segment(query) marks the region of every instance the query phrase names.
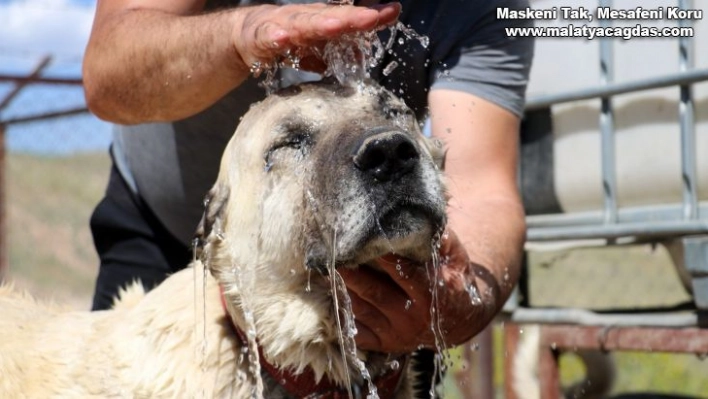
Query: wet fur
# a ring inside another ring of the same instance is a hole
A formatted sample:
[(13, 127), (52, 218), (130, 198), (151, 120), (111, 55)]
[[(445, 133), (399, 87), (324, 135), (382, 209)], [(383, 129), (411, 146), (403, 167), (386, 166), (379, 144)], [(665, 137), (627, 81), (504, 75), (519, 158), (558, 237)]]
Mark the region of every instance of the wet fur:
[[(358, 371), (341, 360), (331, 294), (326, 278), (320, 276), (334, 257), (337, 267), (358, 267), (392, 250), (423, 262), (429, 259), (432, 237), (444, 225), (445, 199), (439, 168), (442, 163), (442, 149), (422, 136), (411, 111), (392, 95), (372, 84), (361, 90), (332, 83), (297, 86), (270, 96), (247, 113), (223, 155), (219, 177), (207, 198), (204, 216), (198, 230), (198, 258), (190, 267), (169, 277), (163, 284), (145, 295), (137, 284), (125, 291), (113, 310), (98, 312), (67, 312), (40, 304), (0, 286), (0, 397), (251, 397), (256, 382), (247, 357), (255, 352), (244, 351), (230, 324), (231, 319), (244, 331), (254, 331), (269, 362), (297, 371), (310, 367), (318, 377), (326, 376), (341, 385), (349, 376), (355, 383), (363, 383)], [(410, 136), (421, 156), (414, 169), (398, 182), (384, 184), (370, 179), (348, 163), (365, 138), (382, 126)], [(385, 355), (359, 352), (374, 377), (389, 367)], [(286, 397), (278, 384), (265, 376), (264, 397), (271, 398)], [(397, 398), (412, 397), (410, 377), (407, 371)], [(220, 301), (219, 284), (224, 289), (230, 316), (225, 314)]]

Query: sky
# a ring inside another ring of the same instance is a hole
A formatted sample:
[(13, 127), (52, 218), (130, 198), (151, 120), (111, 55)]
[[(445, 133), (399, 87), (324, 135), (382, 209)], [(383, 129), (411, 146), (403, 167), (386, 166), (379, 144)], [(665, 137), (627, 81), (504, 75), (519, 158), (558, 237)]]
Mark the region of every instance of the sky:
[[(80, 78), (82, 56), (90, 32), (96, 2), (85, 0), (0, 0), (0, 74), (28, 74), (40, 61), (44, 55), (52, 55), (52, 64), (44, 71), (44, 76)], [(47, 155), (68, 154), (79, 151), (104, 151), (110, 143), (110, 126), (88, 114), (39, 122), (10, 125), (8, 129), (7, 146), (10, 151), (38, 153)], [(74, 108), (85, 105), (82, 89), (76, 86), (34, 85), (24, 89), (11, 105), (0, 113), (0, 120)], [(12, 88), (12, 84), (0, 84), (0, 99)]]

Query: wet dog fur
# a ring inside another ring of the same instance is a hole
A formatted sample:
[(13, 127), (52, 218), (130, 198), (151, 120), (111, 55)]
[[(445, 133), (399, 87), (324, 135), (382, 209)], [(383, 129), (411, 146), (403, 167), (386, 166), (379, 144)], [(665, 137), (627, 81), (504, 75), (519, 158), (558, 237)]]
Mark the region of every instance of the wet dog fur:
[[(290, 87), (253, 106), (243, 119), (223, 155), (218, 179), (207, 197), (204, 215), (197, 232), (197, 258), (188, 268), (173, 275), (146, 295), (137, 283), (124, 291), (113, 310), (97, 312), (68, 311), (36, 302), (6, 286), (0, 288), (0, 397), (165, 397), (250, 397), (256, 389), (268, 398), (288, 397), (278, 382), (264, 374), (262, 387), (259, 382), (254, 349), (245, 349), (230, 323), (256, 338), (268, 362), (296, 373), (309, 367), (317, 378), (324, 377), (344, 387), (346, 380), (363, 385), (362, 376), (341, 358), (332, 294), (326, 279), (331, 267), (366, 267), (374, 259), (391, 252), (426, 263), (430, 259), (431, 241), (445, 223), (445, 197), (441, 174), (443, 153), (439, 145), (423, 136), (412, 112), (392, 94), (371, 83), (357, 87), (325, 82)], [(358, 351), (358, 357), (366, 363), (373, 377), (389, 368), (384, 356)], [(397, 398), (412, 397), (411, 374), (405, 371)], [(225, 313), (221, 303), (222, 289), (229, 315)]]

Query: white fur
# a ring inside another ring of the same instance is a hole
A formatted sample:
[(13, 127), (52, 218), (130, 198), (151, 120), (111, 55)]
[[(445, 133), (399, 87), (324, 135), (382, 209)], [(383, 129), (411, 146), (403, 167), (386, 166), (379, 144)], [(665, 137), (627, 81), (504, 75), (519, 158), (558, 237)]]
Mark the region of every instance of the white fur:
[[(269, 363), (297, 372), (310, 367), (318, 379), (325, 376), (342, 387), (347, 379), (362, 384), (362, 375), (341, 357), (330, 289), (326, 279), (305, 269), (304, 230), (308, 220), (315, 217), (318, 228), (338, 231), (337, 241), (329, 245), (340, 253), (349, 253), (350, 261), (369, 260), (391, 250), (403, 253), (423, 247), (428, 252), (432, 227), (391, 242), (356, 248), (357, 239), (372, 212), (365, 187), (355, 179), (341, 182), (335, 193), (351, 191), (332, 202), (310, 197), (311, 177), (329, 171), (315, 170), (311, 159), (292, 149), (274, 150), (272, 170), (264, 172), (264, 155), (273, 144), (282, 138), (283, 117), (296, 114), (317, 126), (322, 142), (338, 143), (339, 134), (364, 134), (370, 121), (380, 124), (390, 123), (379, 107), (378, 89), (359, 91), (349, 96), (332, 96), (332, 88), (305, 87), (297, 99), (273, 96), (249, 110), (226, 149), (203, 223), (200, 258), (191, 267), (175, 274), (146, 295), (137, 283), (123, 291), (113, 310), (98, 312), (69, 312), (38, 303), (5, 287), (0, 287), (0, 398), (103, 398), (120, 397), (151, 398), (241, 398), (263, 395), (268, 398), (284, 397), (282, 389), (266, 377), (262, 386), (258, 364), (249, 362), (257, 355), (254, 346), (245, 348), (230, 326), (232, 319), (244, 333), (256, 336)], [(431, 149), (419, 131), (411, 115), (395, 119), (395, 126), (403, 125), (420, 148), (422, 193), (444, 214), (444, 191)], [(387, 371), (388, 364), (381, 357), (359, 351), (357, 357), (366, 362), (373, 377)], [(413, 395), (406, 370), (397, 399)], [(219, 286), (224, 288), (229, 315), (222, 308)]]

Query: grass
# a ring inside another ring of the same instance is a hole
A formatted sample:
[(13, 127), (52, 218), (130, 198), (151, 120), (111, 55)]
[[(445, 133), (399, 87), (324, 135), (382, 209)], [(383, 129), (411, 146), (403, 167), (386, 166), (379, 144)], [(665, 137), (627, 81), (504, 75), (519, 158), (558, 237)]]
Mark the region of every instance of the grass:
[(107, 154), (85, 154), (68, 157), (44, 157), (16, 154), (9, 154), (6, 159), (6, 165), (9, 266), (8, 276), (19, 288), (27, 290), (37, 297), (69, 302), (74, 308), (89, 308), (98, 263), (88, 225), (90, 214), (105, 190), (110, 164)]
[[(59, 301), (67, 301), (76, 308), (88, 309), (98, 264), (88, 227), (89, 216), (103, 194), (108, 175), (109, 160), (106, 154), (91, 154), (54, 158), (12, 154), (7, 157), (8, 233), (10, 265), (9, 276), (22, 288), (41, 298), (54, 298)], [(644, 307), (679, 303), (689, 299), (672, 268), (666, 251), (662, 248), (638, 247), (634, 248), (616, 247), (608, 249), (586, 249), (569, 251), (532, 253), (530, 259), (530, 286), (532, 303), (536, 306), (583, 306), (598, 309), (613, 307)], [(708, 397), (708, 361), (691, 355), (616, 352), (619, 374), (614, 393), (648, 391)], [(570, 354), (561, 357), (561, 378), (567, 384), (583, 376), (583, 365)], [(495, 384), (501, 398), (503, 380), (502, 365), (504, 357), (500, 330), (498, 326), (494, 332)], [(464, 373), (470, 370), (463, 366), (460, 349), (454, 349), (449, 356), (454, 363), (453, 369)], [(459, 398), (454, 382), (450, 380), (446, 392), (448, 398)]]

